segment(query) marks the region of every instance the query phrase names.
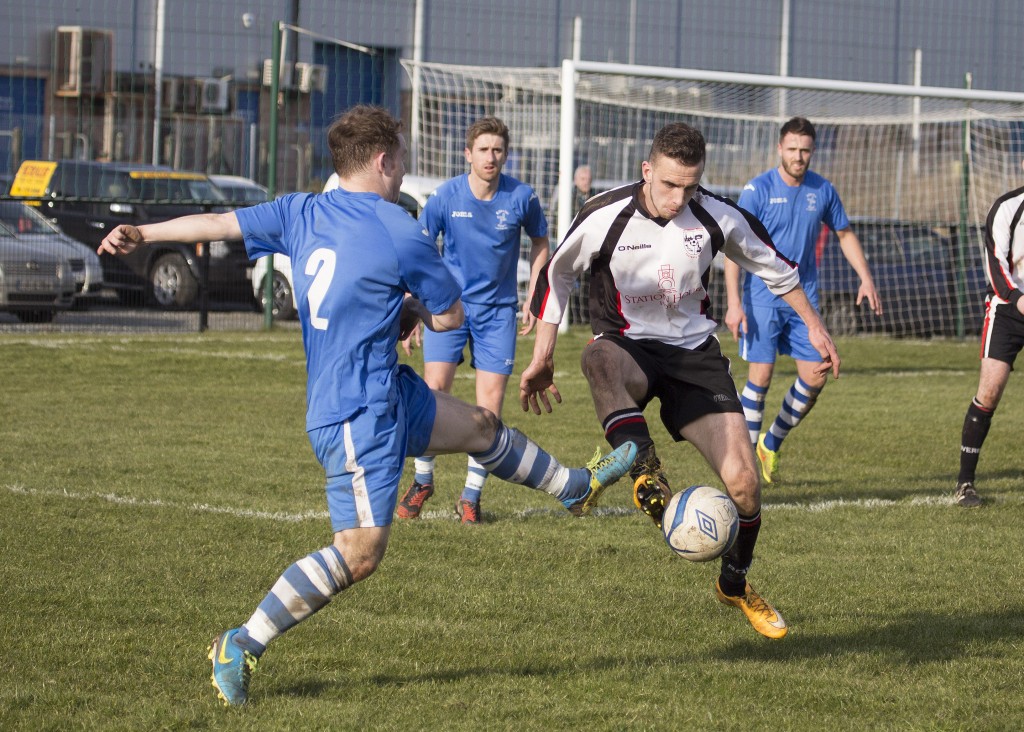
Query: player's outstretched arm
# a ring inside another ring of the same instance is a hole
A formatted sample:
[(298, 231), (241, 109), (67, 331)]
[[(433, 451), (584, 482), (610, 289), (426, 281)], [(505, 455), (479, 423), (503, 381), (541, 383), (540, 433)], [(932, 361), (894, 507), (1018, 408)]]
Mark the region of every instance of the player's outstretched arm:
[(548, 396), (549, 392), (557, 403), (561, 403), (561, 396), (553, 381), (554, 368), (553, 355), (558, 333), (558, 325), (539, 320), (536, 321), (537, 330), (533, 357), (530, 364), (523, 371), (520, 384), (520, 403), (524, 412), (532, 411), (536, 414), (541, 414), (541, 404), (546, 412), (550, 413), (552, 409)]
[(848, 228), (837, 232), (841, 249), (842, 249), (844, 256), (857, 273), (861, 282), (858, 292), (856, 302), (858, 307), (865, 298), (876, 316), (882, 315), (883, 311), (881, 299), (875, 287), (868, 263), (861, 244), (853, 230)]
[(234, 241), (243, 239), (242, 231), (233, 211), (221, 214), (198, 214), (180, 217), (168, 221), (140, 226), (120, 225), (107, 234), (97, 249), (98, 254), (106, 253), (114, 255), (131, 253), (140, 246), (153, 242), (177, 242), (186, 243), (215, 241), (219, 240)]
[(822, 363), (815, 369), (816, 373), (825, 374), (832, 370), (834, 378), (839, 378), (840, 366), (840, 360), (836, 347), (821, 318), (817, 311), (811, 304), (802, 288), (798, 286), (780, 297), (794, 309), (807, 326), (811, 345), (817, 350), (822, 359)]

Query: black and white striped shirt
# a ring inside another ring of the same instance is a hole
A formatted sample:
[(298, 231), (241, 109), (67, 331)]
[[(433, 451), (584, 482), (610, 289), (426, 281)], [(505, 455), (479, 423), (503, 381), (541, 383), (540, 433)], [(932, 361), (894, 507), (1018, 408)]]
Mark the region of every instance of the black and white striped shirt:
[(563, 317), (577, 275), (590, 268), (589, 313), (594, 334), (615, 333), (634, 339), (651, 339), (686, 348), (696, 348), (717, 329), (709, 311), (708, 287), (713, 258), (720, 251), (748, 271), (762, 278), (772, 292), (781, 296), (800, 284), (796, 266), (777, 252), (761, 222), (729, 200), (715, 195), (701, 187), (686, 207), (672, 220), (651, 217), (640, 204), (643, 181), (604, 192), (589, 200), (574, 218), (570, 230), (546, 266), (535, 289), (531, 312), (545, 322), (558, 323)]
[(1024, 188), (1019, 188), (1003, 195), (996, 200), (987, 217), (985, 231), (985, 270), (989, 285), (989, 298), (993, 305), (1008, 303), (1015, 306), (1022, 295), (1024, 258), (1024, 223), (1021, 218), (1024, 211)]

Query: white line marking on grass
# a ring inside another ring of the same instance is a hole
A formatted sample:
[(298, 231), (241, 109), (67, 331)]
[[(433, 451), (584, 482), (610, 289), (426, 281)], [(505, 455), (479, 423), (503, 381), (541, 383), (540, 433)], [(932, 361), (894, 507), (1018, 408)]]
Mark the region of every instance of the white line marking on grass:
[[(289, 523), (329, 519), (328, 511), (308, 511), (297, 513), (260, 511), (252, 509), (210, 505), (203, 503), (181, 503), (156, 499), (148, 499), (109, 493), (74, 492), (64, 489), (32, 489), (17, 485), (3, 485), (6, 491), (13, 494), (29, 496), (56, 497), (82, 501), (98, 500), (117, 505), (175, 509)], [(955, 505), (954, 497), (950, 496), (916, 497), (904, 500), (888, 499), (836, 499), (810, 503), (796, 502), (763, 504), (764, 511), (804, 511), (810, 513), (820, 513), (847, 508), (872, 510), (904, 506), (944, 507)], [(499, 517), (525, 521), (538, 517), (569, 516), (562, 508), (527, 508), (507, 514), (502, 512)], [(617, 517), (634, 516), (639, 512), (631, 507), (597, 507), (590, 516), (599, 517)], [(425, 510), (417, 521), (459, 521), (455, 511)], [(995, 498), (994, 503), (1024, 503), (1024, 495)]]

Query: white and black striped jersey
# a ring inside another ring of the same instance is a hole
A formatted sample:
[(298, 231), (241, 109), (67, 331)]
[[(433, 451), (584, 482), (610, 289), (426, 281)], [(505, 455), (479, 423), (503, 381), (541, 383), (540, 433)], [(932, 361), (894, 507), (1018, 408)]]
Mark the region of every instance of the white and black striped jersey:
[(559, 323), (567, 306), (576, 277), (590, 268), (589, 313), (594, 334), (615, 333), (633, 339), (652, 339), (689, 349), (701, 345), (717, 327), (710, 315), (708, 289), (712, 261), (719, 250), (746, 270), (762, 278), (772, 292), (781, 296), (800, 284), (796, 266), (776, 251), (769, 234), (759, 220), (729, 200), (715, 195), (701, 187), (686, 207), (672, 220), (651, 217), (639, 203), (643, 181), (604, 192), (589, 200), (574, 218), (570, 230), (549, 261), (537, 283), (531, 310), (544, 322)]
[(994, 304), (1008, 303), (1014, 305), (1021, 296), (1024, 285), (1024, 225), (1021, 218), (1024, 211), (1024, 188), (1019, 188), (1003, 195), (996, 200), (987, 217), (985, 231), (985, 270), (989, 285), (989, 300)]

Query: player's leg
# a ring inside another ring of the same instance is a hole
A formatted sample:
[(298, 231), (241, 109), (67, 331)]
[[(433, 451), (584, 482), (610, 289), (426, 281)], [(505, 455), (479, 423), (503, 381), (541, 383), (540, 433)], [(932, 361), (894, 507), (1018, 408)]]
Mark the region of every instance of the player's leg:
[(585, 347), (581, 356), (581, 367), (590, 387), (596, 414), (604, 429), (607, 440), (615, 449), (628, 442), (637, 444), (637, 458), (630, 473), (634, 486), (634, 503), (660, 527), (664, 507), (672, 495), (661, 467), (644, 413), (644, 406), (649, 400), (648, 393), (656, 372), (644, 353), (628, 340), (604, 337), (593, 340)]
[(584, 468), (568, 468), (521, 432), (508, 427), (490, 411), (463, 402), (450, 395), (435, 391), (436, 413), (426, 452), (432, 455), (466, 451), (479, 462), (488, 472), (501, 479), (546, 492), (556, 498), (574, 515), (586, 515), (594, 505), (589, 499), (617, 480), (628, 471), (636, 456), (636, 446), (630, 442), (603, 457), (597, 456)]
[[(468, 327), (464, 324), (461, 328), (445, 333), (435, 333), (426, 329), (423, 336), (424, 370), (423, 377), (429, 387), (434, 390), (450, 393), (460, 359), (468, 337)], [(415, 456), (414, 461), (414, 476), (413, 481), (400, 500), (396, 510), (396, 517), (403, 519), (413, 519), (419, 516), (424, 504), (434, 494), (434, 456)]]
[(299, 559), (283, 572), (249, 619), (241, 626), (222, 633), (211, 644), (209, 657), (213, 664), (212, 681), (220, 696), (229, 706), (247, 703), (250, 676), (268, 644), (327, 605), (333, 597), (374, 572), (385, 552), (408, 440), (405, 403), (400, 403), (396, 412), (379, 416), (366, 409), (343, 423), (325, 426), (309, 433), (313, 449), (325, 470), (327, 501), (334, 535), (332, 544)]
[(990, 428), (994, 413), (1000, 401), (1011, 371), (1011, 364), (992, 358), (982, 358), (981, 363), (978, 390), (966, 412), (963, 424), (960, 451), (960, 466), (955, 493), (955, 499), (958, 505), (965, 507), (976, 507), (982, 503), (974, 484), (981, 450)]
[(740, 520), (740, 526), (736, 541), (731, 550), (722, 557), (720, 574), (716, 584), (716, 594), (720, 601), (739, 608), (759, 633), (772, 638), (781, 638), (787, 633), (787, 627), (783, 617), (747, 582), (747, 574), (752, 562), (761, 524), (760, 484), (755, 458), (749, 446), (749, 440), (743, 415), (737, 412), (708, 413), (688, 424), (681, 430), (682, 437), (692, 443), (720, 477), (728, 493), (736, 505)]
[(772, 379), (782, 326), (779, 309), (771, 307), (746, 306), (748, 327), (740, 339), (740, 355), (748, 364), (748, 379), (741, 392), (740, 397), (750, 442), (755, 448), (760, 462), (762, 475), (766, 482), (772, 482), (772, 471), (775, 466), (771, 461), (773, 456), (765, 452), (761, 432), (764, 416), (764, 404)]
[[(456, 506), (456, 512), (463, 524), (479, 524), (482, 520), (482, 511), (480, 505), (482, 491), (488, 474), (485, 468), (470, 455), (467, 460), (467, 474), (463, 490)], [(504, 397), (509, 375), (482, 370), (478, 368), (476, 372), (476, 404), (500, 418), (502, 413)]]
[[(469, 324), (472, 359), (475, 370), (476, 404), (486, 409), (500, 418), (508, 380), (514, 366), (517, 329), (517, 308), (513, 305), (490, 305), (466, 304), (466, 319)], [(467, 474), (462, 494), (454, 507), (463, 524), (478, 524), (482, 521), (481, 496), (488, 473), (479, 462), (471, 456), (467, 460)]]
[(826, 375), (816, 374), (815, 369), (821, 362), (820, 356), (811, 345), (806, 325), (791, 308), (777, 308), (779, 323), (778, 352), (793, 357), (797, 366), (798, 376), (785, 395), (780, 411), (765, 434), (757, 440), (757, 453), (763, 478), (768, 484), (778, 480), (779, 451), (786, 436), (809, 414), (826, 382)]

